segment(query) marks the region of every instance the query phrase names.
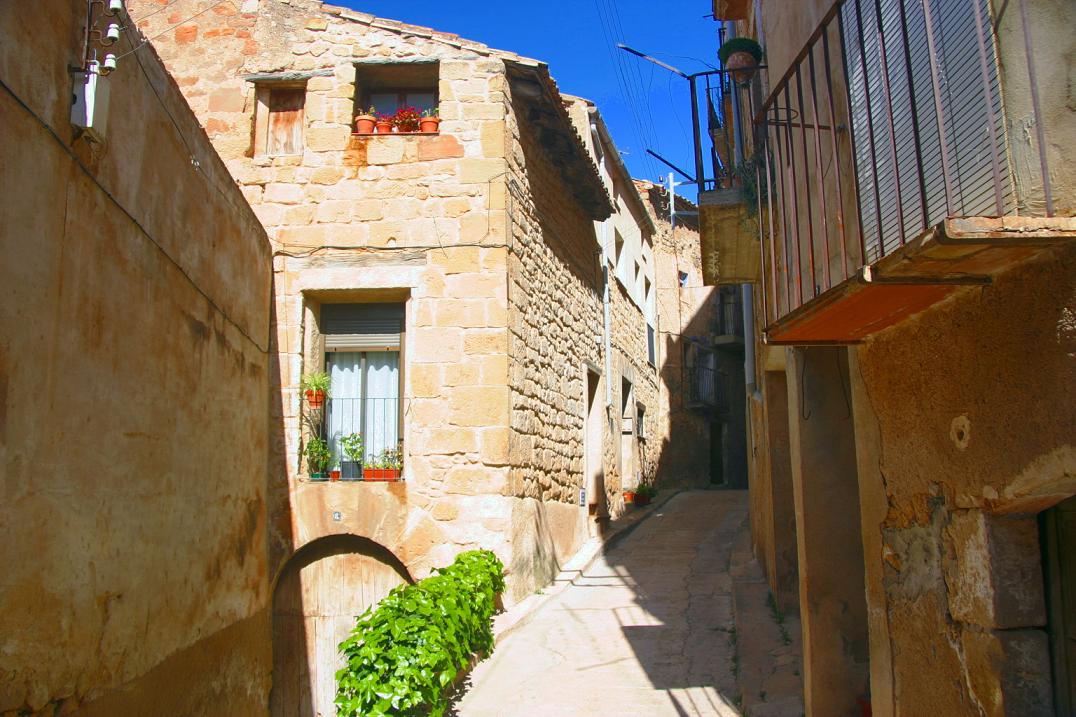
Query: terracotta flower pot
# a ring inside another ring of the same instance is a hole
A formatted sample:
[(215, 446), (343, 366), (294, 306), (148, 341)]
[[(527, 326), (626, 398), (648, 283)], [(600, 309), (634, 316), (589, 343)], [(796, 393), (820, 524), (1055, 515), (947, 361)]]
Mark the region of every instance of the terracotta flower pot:
[(627, 506), (634, 503), (636, 499), (636, 494), (632, 491), (624, 491), (624, 501)]
[(331, 470), (330, 473), (330, 481), (339, 481), (341, 478), (341, 470)]
[(423, 133), (437, 133), (439, 130), (440, 117), (423, 117), (420, 121), (420, 131)]
[(741, 85), (748, 84), (755, 74), (757, 65), (759, 64), (755, 57), (751, 53), (744, 51), (738, 51), (730, 54), (725, 64), (725, 68), (731, 71), (734, 81)]
[(355, 118), (356, 132), (360, 134), (371, 134), (375, 132), (376, 120), (376, 116), (363, 114), (365, 115), (359, 115)]
[(325, 390), (307, 390), (305, 394), (310, 408), (315, 409), (320, 409), (323, 407), (325, 398)]
[(377, 134), (388, 133), (392, 132), (393, 123), (389, 120), (377, 120), (376, 125)]
[(363, 469), (363, 481), (380, 482), (394, 481), (399, 480), (401, 470), (397, 469), (367, 468)]

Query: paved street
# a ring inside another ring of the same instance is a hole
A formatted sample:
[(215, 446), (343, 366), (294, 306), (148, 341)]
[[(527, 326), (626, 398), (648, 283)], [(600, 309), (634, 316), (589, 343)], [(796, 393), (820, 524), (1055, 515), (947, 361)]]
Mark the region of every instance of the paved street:
[[(785, 628), (795, 639), (779, 638), (780, 630), (765, 605), (766, 591), (752, 559), (746, 530), (746, 492), (690, 491), (676, 496), (614, 547), (591, 564), (566, 588), (544, 605), (532, 619), (504, 638), (491, 658), (474, 669), (469, 690), (456, 707), (461, 717), (588, 715), (800, 715), (798, 625), (786, 618)], [(741, 665), (741, 652), (753, 656), (751, 665)], [(749, 651), (736, 646), (743, 640), (751, 640)], [(737, 606), (738, 596), (752, 604)]]

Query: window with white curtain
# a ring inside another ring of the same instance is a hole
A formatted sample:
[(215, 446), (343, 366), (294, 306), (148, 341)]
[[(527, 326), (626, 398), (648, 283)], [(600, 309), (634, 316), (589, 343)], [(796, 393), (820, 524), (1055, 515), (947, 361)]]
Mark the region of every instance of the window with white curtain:
[(401, 371), (400, 349), (402, 341), (404, 309), (403, 304), (335, 304), (322, 306), (322, 327), (326, 348), (326, 370), (330, 378), (329, 398), (325, 418), (326, 435), (333, 458), (333, 464), (344, 468), (345, 478), (356, 478), (358, 468), (343, 451), (343, 440), (354, 433), (362, 436), (364, 447), (362, 464), (369, 467), (385, 460), (402, 448)]

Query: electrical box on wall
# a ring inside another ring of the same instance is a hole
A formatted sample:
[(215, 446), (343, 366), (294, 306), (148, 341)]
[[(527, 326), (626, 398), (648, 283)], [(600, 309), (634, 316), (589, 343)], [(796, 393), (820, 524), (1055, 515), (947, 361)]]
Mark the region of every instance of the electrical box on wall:
[(103, 142), (106, 134), (109, 99), (109, 79), (100, 73), (98, 63), (92, 61), (86, 70), (72, 73), (73, 81), (73, 95), (71, 121), (74, 126), (82, 130), (97, 142)]

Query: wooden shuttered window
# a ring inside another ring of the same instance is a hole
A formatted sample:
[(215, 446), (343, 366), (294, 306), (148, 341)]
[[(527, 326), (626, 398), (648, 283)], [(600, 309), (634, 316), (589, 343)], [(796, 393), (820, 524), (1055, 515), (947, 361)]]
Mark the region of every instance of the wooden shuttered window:
[(272, 88), (269, 93), (266, 154), (272, 156), (301, 154), (303, 150), (303, 133), (305, 98), (306, 92), (305, 88)]
[[(1011, 211), (1014, 203), (995, 50), (991, 29), (991, 14), (988, 0), (933, 0), (930, 4), (942, 121), (937, 117), (923, 3), (916, 0), (882, 0), (876, 2), (849, 2), (842, 8), (858, 182), (858, 193), (869, 262), (889, 252), (947, 216), (992, 216), (998, 214), (994, 191), (993, 152), (999, 157), (1003, 182), (1002, 192), (1005, 211)], [(985, 93), (975, 17), (975, 1), (984, 25), (988, 80)], [(948, 161), (953, 205), (947, 208), (941, 158), (943, 150)], [(993, 114), (995, 145), (991, 147), (989, 123)]]
[(321, 311), (321, 328), (327, 351), (399, 351), (401, 344), (401, 336), (404, 330), (404, 304), (323, 304)]

